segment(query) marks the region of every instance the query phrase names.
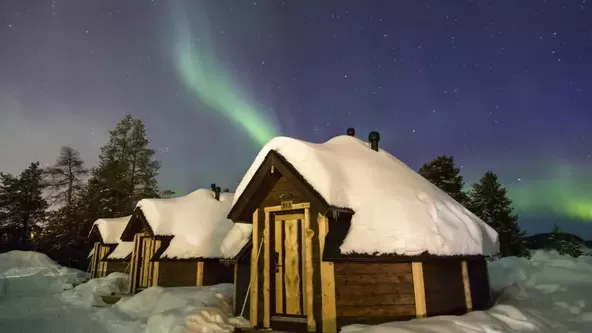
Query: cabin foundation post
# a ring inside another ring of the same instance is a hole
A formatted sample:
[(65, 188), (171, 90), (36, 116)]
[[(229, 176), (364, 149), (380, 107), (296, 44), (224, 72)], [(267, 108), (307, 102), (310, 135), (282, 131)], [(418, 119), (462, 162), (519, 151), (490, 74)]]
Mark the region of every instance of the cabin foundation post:
[(425, 295), (425, 289), (423, 271), (423, 266), (422, 262), (412, 262), (412, 271), (413, 283), (415, 302), (416, 313), (416, 317), (423, 318), (427, 316), (426, 300)]

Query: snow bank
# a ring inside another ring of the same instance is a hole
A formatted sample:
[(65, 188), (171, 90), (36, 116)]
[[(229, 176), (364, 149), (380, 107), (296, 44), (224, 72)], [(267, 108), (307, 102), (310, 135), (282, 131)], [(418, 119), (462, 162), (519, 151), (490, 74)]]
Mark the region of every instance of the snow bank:
[(400, 333), (474, 333), (478, 332), (513, 333), (529, 332), (538, 333), (555, 333), (559, 332), (588, 333), (592, 324), (592, 257), (582, 256), (576, 259), (559, 255), (555, 252), (547, 252), (540, 250), (534, 253), (532, 259), (509, 257), (489, 263), (490, 281), (500, 295), (494, 307), (487, 311), (475, 311), (462, 316), (444, 316), (400, 322), (388, 323), (376, 326), (352, 325), (344, 327), (341, 332)]
[(75, 285), (79, 284), (88, 279), (88, 273), (73, 269), (61, 266), (42, 253), (23, 251), (12, 251), (5, 253), (0, 253), (0, 298), (13, 297), (19, 297), (29, 294), (52, 293), (60, 292), (66, 289), (70, 289)]
[(170, 235), (175, 236), (168, 247), (160, 257), (167, 258), (221, 258), (220, 245), (229, 231), (233, 227), (233, 223), (226, 217), (230, 209), (235, 194), (229, 193), (220, 193), (220, 200), (215, 200), (213, 191), (205, 189), (199, 189), (185, 196), (167, 199), (143, 199), (137, 205), (142, 211), (155, 235)]
[(105, 277), (92, 279), (83, 284), (79, 285), (72, 289), (64, 291), (61, 296), (61, 299), (66, 302), (76, 306), (89, 308), (93, 306), (106, 306), (101, 297), (105, 295), (122, 295), (128, 292), (129, 276), (126, 274), (115, 272)]
[[(126, 226), (128, 222), (132, 215), (123, 217), (115, 218), (104, 218), (96, 220), (93, 224), (93, 228), (97, 228), (98, 229), (104, 244), (116, 244), (120, 242), (120, 237)], [(92, 234), (92, 228), (91, 231)]]
[(121, 241), (116, 247), (106, 258), (107, 259), (124, 259), (126, 258), (132, 253), (134, 244), (132, 243), (134, 242), (125, 242)]
[(437, 255), (478, 254), (491, 254), (498, 251), (497, 233), (477, 217), (441, 190), (384, 150), (372, 151), (366, 143), (352, 136), (338, 136), (322, 144), (315, 144), (286, 137), (278, 137), (271, 140), (259, 153), (237, 188), (233, 204), (237, 201), (269, 152), (273, 150), (282, 155), (307, 181), (330, 205), (355, 210), (350, 229), (340, 249), (342, 253), (350, 253), (416, 255), (426, 251)]
[(199, 288), (195, 287), (164, 288), (160, 287), (151, 287), (130, 298), (123, 299), (111, 307), (100, 310), (95, 317), (111, 333), (133, 333), (137, 332), (160, 333), (176, 332), (183, 333), (218, 333), (233, 332), (234, 328), (232, 319), (230, 317), (232, 312), (231, 303), (234, 287), (229, 283)]

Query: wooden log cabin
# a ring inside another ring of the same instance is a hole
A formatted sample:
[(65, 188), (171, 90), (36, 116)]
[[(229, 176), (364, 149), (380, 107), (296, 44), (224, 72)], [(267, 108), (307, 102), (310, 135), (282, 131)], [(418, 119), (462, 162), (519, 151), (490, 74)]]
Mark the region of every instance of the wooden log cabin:
[(89, 255), (90, 260), (89, 271), (92, 278), (103, 277), (108, 275), (113, 272), (125, 272), (130, 260), (126, 261), (126, 257), (115, 260), (110, 260), (106, 257), (110, 255), (121, 242), (120, 237), (131, 216), (117, 218), (105, 218), (96, 220), (93, 225), (89, 234), (89, 238), (93, 246)]
[(222, 252), (226, 259), (235, 263), (235, 314), (247, 318), (253, 327), (296, 332), (338, 332), (342, 326), (354, 323), (372, 324), (438, 315), (455, 315), (487, 308), (491, 300), (485, 257), (499, 251), (498, 235), (494, 230), (445, 193), (387, 152), (378, 148), (379, 133), (371, 132), (368, 144), (356, 138), (354, 129), (348, 129), (348, 135), (336, 137), (320, 145), (284, 137), (272, 139), (260, 152), (237, 188), (233, 205), (228, 216), (236, 224), (222, 243)]
[(163, 199), (144, 199), (139, 201), (130, 220), (122, 234), (122, 240), (133, 243), (130, 272), (130, 293), (135, 293), (152, 286), (174, 287), (187, 286), (202, 286), (233, 282), (232, 268), (221, 263), (220, 243), (234, 223), (226, 218), (233, 199), (233, 193), (222, 192), (213, 183), (212, 190), (200, 189), (182, 197)]

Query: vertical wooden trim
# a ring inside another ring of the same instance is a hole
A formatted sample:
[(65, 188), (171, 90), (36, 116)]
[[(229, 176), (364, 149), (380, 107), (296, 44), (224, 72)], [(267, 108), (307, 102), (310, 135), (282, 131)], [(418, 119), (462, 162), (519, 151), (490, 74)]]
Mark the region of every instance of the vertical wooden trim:
[(238, 297), (238, 288), (237, 290), (238, 284), (238, 265), (239, 267), (238, 260), (234, 265), (234, 275), (233, 280), (234, 286), (233, 297), (234, 309), (233, 313), (236, 317), (239, 313), (239, 306), (243, 306), (242, 305), (237, 303)]
[(319, 255), (321, 271), (321, 283), (322, 303), (322, 307), (321, 311), (322, 315), (322, 332), (327, 333), (336, 333), (337, 331), (336, 301), (335, 294), (334, 267), (334, 262), (323, 262), (322, 260), (325, 242), (325, 238), (328, 231), (328, 218), (318, 213), (317, 220), (319, 231)]
[(130, 282), (129, 293), (135, 293), (137, 288), (137, 280), (139, 277), (138, 271), (139, 255), (140, 248), (139, 247), (139, 241), (141, 234), (134, 234), (134, 248), (132, 254), (131, 263), (130, 278)]
[(423, 271), (423, 267), (422, 262), (412, 262), (412, 271), (414, 291), (416, 312), (416, 317), (421, 318), (426, 317), (427, 313), (426, 303), (425, 296), (425, 291)]
[(303, 230), (305, 234), (304, 237), (306, 251), (305, 262), (305, 268), (306, 272), (305, 276), (306, 282), (306, 306), (307, 324), (308, 332), (316, 332), (316, 325), (314, 317), (313, 290), (313, 276), (312, 253), (312, 240), (314, 233), (310, 228), (310, 213), (309, 208), (304, 208), (304, 226)]
[(472, 302), (472, 298), (470, 285), (470, 281), (468, 271), (468, 265), (467, 261), (462, 261), (461, 263), (462, 277), (463, 281), (466, 307), (467, 307), (467, 312), (471, 312), (473, 307)]
[[(153, 262), (152, 282), (152, 286), (158, 286), (159, 284), (159, 280), (160, 262), (158, 261)], [(155, 253), (160, 247), (161, 245), (161, 240), (157, 239), (153, 242), (155, 243), (154, 248)]]
[(203, 261), (199, 261), (198, 263), (197, 261), (197, 267), (196, 284), (198, 287), (202, 287), (203, 285), (204, 267), (204, 263)]
[(251, 258), (250, 289), (250, 322), (252, 327), (256, 327), (258, 323), (257, 317), (258, 301), (258, 262), (257, 257), (259, 245), (258, 232), (258, 217), (259, 209), (256, 209), (254, 213), (252, 218), (253, 222), (252, 235), (252, 243), (253, 245), (251, 253)]
[(95, 242), (93, 246), (93, 254), (91, 258), (91, 278), (96, 278), (97, 276), (97, 270), (99, 253), (99, 242)]
[(263, 272), (264, 276), (263, 285), (264, 312), (263, 321), (263, 326), (266, 328), (270, 327), (270, 275), (270, 237), (269, 233), (270, 225), (270, 213), (265, 211), (265, 217), (263, 234), (264, 240), (264, 268)]

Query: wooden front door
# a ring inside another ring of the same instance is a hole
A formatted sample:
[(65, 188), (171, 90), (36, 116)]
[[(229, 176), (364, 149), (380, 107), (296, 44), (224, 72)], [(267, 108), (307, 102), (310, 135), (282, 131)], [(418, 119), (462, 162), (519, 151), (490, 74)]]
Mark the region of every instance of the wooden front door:
[(271, 274), (274, 281), (271, 285), (273, 289), (273, 299), (272, 313), (277, 316), (305, 316), (305, 299), (306, 295), (305, 291), (304, 256), (303, 227), (304, 213), (289, 214), (274, 214), (273, 224), (272, 245), (274, 250), (272, 260), (272, 268), (275, 274)]
[(150, 237), (146, 236), (142, 236), (140, 240), (140, 248), (138, 262), (138, 282), (137, 289), (143, 289), (152, 286), (153, 267), (154, 267), (153, 263), (150, 260), (154, 254), (154, 240)]

